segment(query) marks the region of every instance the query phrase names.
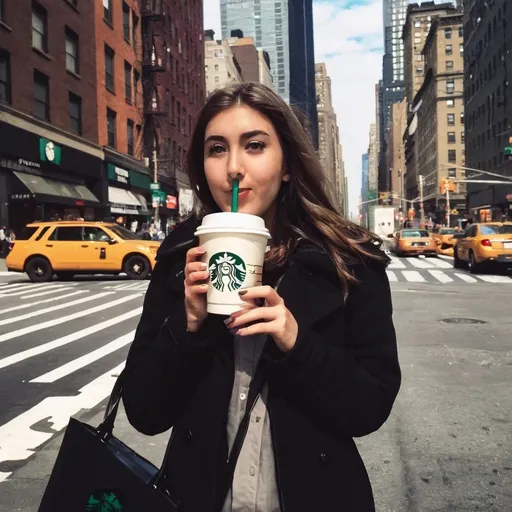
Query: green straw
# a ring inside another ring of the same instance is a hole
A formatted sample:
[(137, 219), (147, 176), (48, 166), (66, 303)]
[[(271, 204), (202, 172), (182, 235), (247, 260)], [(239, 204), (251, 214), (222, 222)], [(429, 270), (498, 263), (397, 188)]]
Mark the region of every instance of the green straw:
[(231, 212), (238, 212), (238, 205), (239, 185), (239, 180), (235, 179), (232, 184), (232, 197), (231, 208)]

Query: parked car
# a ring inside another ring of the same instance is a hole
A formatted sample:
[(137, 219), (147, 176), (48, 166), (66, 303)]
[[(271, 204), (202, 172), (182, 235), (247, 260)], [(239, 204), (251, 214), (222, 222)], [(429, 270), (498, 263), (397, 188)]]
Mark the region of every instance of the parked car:
[(126, 273), (130, 279), (146, 279), (155, 266), (155, 257), (161, 242), (142, 240), (129, 230), (114, 223), (78, 221), (56, 221), (52, 222), (35, 222), (27, 225), (12, 245), (6, 261), (7, 270), (15, 272), (26, 272), (33, 283), (50, 281), (55, 273), (59, 279), (68, 279), (77, 274), (93, 274), (97, 273), (112, 274)]
[(396, 232), (392, 237), (395, 242), (395, 252), (397, 256), (420, 255), (437, 256), (437, 244), (431, 235), (427, 230), (418, 228), (407, 228)]
[(437, 254), (449, 256), (453, 256), (453, 250), (456, 240), (453, 236), (458, 232), (455, 228), (440, 228), (437, 232), (432, 234), (432, 237), (435, 241), (437, 245)]
[(476, 273), (482, 269), (484, 265), (488, 264), (495, 263), (512, 267), (512, 222), (508, 222), (502, 223), (494, 222), (492, 223), (479, 223), (470, 225), (464, 233), (454, 235), (456, 242), (454, 249), (454, 260), (453, 264), (455, 268), (469, 268), (472, 273)]

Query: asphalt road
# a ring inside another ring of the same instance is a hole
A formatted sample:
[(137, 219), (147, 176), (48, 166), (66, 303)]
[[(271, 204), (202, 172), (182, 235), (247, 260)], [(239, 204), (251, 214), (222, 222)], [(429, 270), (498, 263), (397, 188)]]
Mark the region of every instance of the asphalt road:
[[(512, 511), (512, 362), (511, 319), (512, 280), (507, 275), (488, 280), (451, 269), (438, 264), (442, 259), (394, 259), (387, 272), (391, 280), (403, 378), (403, 385), (391, 417), (380, 431), (357, 441), (369, 471), (379, 512)], [(115, 377), (121, 369), (138, 319), (147, 282), (132, 282), (119, 279), (79, 279), (70, 283), (30, 284), (23, 277), (0, 275), (0, 512), (35, 512), (59, 448), (62, 430), (72, 414), (97, 425)], [(156, 463), (160, 461), (168, 434), (147, 438), (132, 431), (122, 412), (116, 425), (116, 434), (135, 449)], [(451, 319), (477, 320), (484, 323), (444, 323)], [(418, 268), (418, 261), (432, 266)], [(460, 278), (456, 274), (465, 275), (473, 280)]]

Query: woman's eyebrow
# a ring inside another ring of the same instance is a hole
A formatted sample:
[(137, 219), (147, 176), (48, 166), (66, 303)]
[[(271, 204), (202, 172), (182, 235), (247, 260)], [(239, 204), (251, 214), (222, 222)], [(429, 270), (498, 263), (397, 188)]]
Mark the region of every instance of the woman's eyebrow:
[[(262, 130), (253, 130), (240, 135), (240, 140), (245, 140), (253, 137), (259, 135), (270, 137), (268, 133)], [(212, 141), (221, 142), (227, 142), (227, 140), (224, 136), (220, 135), (209, 135), (205, 140), (205, 144)]]

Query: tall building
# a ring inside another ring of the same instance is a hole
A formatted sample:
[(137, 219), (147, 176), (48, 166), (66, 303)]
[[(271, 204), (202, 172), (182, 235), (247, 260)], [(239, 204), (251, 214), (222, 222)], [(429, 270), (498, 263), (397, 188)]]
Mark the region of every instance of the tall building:
[(370, 124), (368, 155), (368, 195), (370, 200), (376, 198), (378, 189), (378, 179), (379, 157), (379, 149), (376, 137), (376, 127), (375, 123)]
[(214, 30), (207, 30), (205, 33), (205, 69), (206, 91), (207, 97), (216, 90), (232, 83), (238, 83), (242, 82), (242, 70), (231, 49), (228, 40), (214, 40)]
[(319, 155), (324, 171), (326, 178), (327, 190), (333, 202), (338, 204), (340, 199), (339, 196), (339, 184), (336, 165), (337, 147), (337, 138), (338, 128), (332, 102), (331, 80), (327, 73), (325, 62), (315, 64), (316, 72), (316, 90), (318, 117), (319, 149)]
[(422, 86), (425, 75), (423, 48), (430, 29), (433, 18), (440, 15), (445, 14), (455, 13), (456, 10), (452, 3), (448, 3), (436, 4), (432, 1), (410, 4), (407, 10), (407, 14), (403, 30), (402, 38), (404, 46), (404, 55), (405, 59), (404, 63), (405, 93), (408, 103), (412, 102), (416, 94)]
[[(509, 0), (496, 0), (492, 2), (478, 2), (474, 0), (465, 0), (464, 5), (464, 32), (465, 86), (466, 138), (465, 142), (467, 167), (491, 172), (512, 178), (512, 15), (512, 7)], [(485, 218), (501, 219), (503, 215), (512, 218), (512, 185), (476, 184), (467, 184), (470, 213), (478, 220)], [(488, 176), (491, 180), (500, 178)], [(479, 179), (485, 179), (483, 174)]]
[(17, 0), (1, 0), (0, 8), (0, 225), (4, 224), (19, 232), (29, 222), (36, 220), (47, 220), (58, 215), (63, 218), (80, 217), (88, 219), (103, 219), (107, 212), (106, 184), (103, 175), (103, 152), (99, 145), (96, 72), (96, 44), (93, 36), (95, 23), (94, 6), (87, 2), (78, 11), (68, 3), (48, 0), (21, 3)]
[(230, 0), (221, 0), (221, 20), (223, 37), (228, 38), (240, 31), (245, 36), (254, 37), (257, 48), (267, 51), (274, 79), (274, 87), (276, 92), (292, 105), (299, 107), (307, 114), (308, 124), (315, 146), (318, 144), (318, 123), (316, 106), (312, 0), (244, 0), (243, 2)]
[[(425, 66), (425, 78), (422, 86), (416, 95), (411, 108), (414, 114), (410, 121), (406, 143), (407, 176), (406, 187), (413, 187), (408, 196), (416, 194), (421, 179), (423, 182), (423, 189), (425, 214), (438, 223), (444, 223), (447, 204), (446, 197), (441, 188), (441, 180), (448, 178), (459, 179), (464, 178), (464, 171), (460, 169), (465, 165), (464, 151), (463, 56), (463, 42), (462, 13), (440, 15), (433, 20), (423, 51)], [(465, 195), (465, 184), (458, 184), (455, 192), (451, 195), (450, 210), (457, 210), (452, 212), (451, 219), (464, 216), (466, 212)]]
[(186, 9), (172, 0), (153, 0), (142, 3), (141, 20), (143, 53), (142, 58), (143, 104), (144, 121), (142, 129), (145, 156), (151, 160), (153, 172), (159, 176), (164, 190), (163, 196), (169, 196), (173, 199), (161, 205), (164, 215), (168, 220), (173, 214), (176, 196), (179, 203), (179, 215), (185, 215), (193, 209), (192, 194), (185, 170), (185, 159), (195, 120), (205, 100), (205, 85), (202, 0), (188, 0)]
[(359, 213), (361, 217), (360, 218), (362, 225), (367, 225), (367, 217), (368, 205), (367, 201), (369, 200), (368, 195), (368, 182), (369, 160), (369, 153), (363, 153), (361, 160), (362, 171), (361, 178), (361, 204)]
[(240, 30), (244, 36), (254, 36), (256, 48), (261, 48), (268, 52), (271, 68), (273, 72), (276, 92), (286, 100), (290, 102), (290, 61), (288, 0), (246, 0), (242, 2), (230, 0), (220, 0), (222, 37), (227, 38), (232, 37), (232, 31)]

